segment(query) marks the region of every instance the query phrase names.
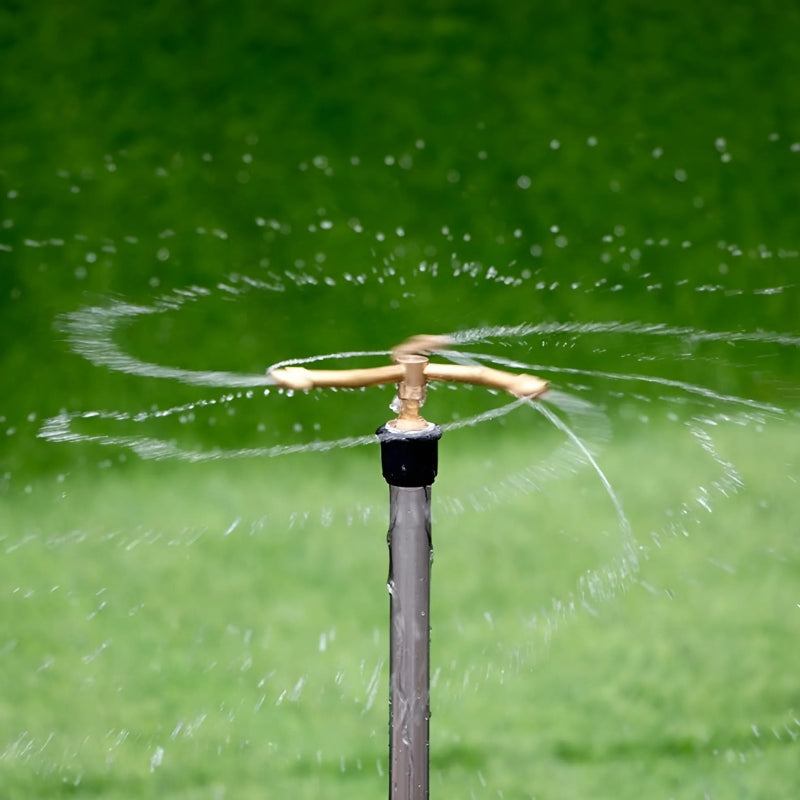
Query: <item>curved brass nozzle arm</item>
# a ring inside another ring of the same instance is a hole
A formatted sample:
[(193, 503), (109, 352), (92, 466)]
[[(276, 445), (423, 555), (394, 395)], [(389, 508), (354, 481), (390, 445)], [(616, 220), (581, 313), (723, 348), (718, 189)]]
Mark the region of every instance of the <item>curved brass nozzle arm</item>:
[(396, 383), (402, 380), (405, 373), (405, 368), (401, 363), (392, 365), (372, 368), (333, 370), (310, 370), (303, 367), (286, 367), (272, 370), (270, 374), (278, 386), (288, 389), (299, 390), (308, 390), (314, 388), (357, 388), (369, 386)]
[(483, 366), (466, 366), (451, 364), (428, 363), (424, 369), (425, 377), (430, 380), (458, 382), (479, 385), (508, 392), (514, 395), (522, 397), (537, 397), (543, 394), (550, 386), (549, 381), (530, 375), (522, 373), (512, 373)]
[(434, 380), (467, 383), (505, 391), (520, 397), (540, 397), (550, 386), (549, 382), (532, 375), (507, 372), (483, 366), (468, 366), (432, 363), (428, 362), (427, 353), (434, 349), (440, 349), (447, 341), (445, 337), (417, 336), (396, 347), (392, 352), (395, 364), (372, 368), (337, 370), (312, 370), (301, 367), (285, 367), (272, 370), (270, 374), (279, 387), (296, 390), (308, 390), (314, 388), (355, 388), (393, 383), (398, 383), (398, 396), (401, 406), (400, 412), (393, 424), (401, 430), (418, 430), (428, 425), (418, 412), (424, 400), (426, 380)]

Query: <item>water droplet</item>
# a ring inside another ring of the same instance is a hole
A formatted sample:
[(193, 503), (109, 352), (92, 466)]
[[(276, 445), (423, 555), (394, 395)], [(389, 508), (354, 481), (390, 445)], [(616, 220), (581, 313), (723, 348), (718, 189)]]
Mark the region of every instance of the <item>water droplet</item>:
[(163, 763), (164, 751), (163, 747), (157, 746), (150, 759), (150, 773), (154, 772), (157, 768), (161, 767)]

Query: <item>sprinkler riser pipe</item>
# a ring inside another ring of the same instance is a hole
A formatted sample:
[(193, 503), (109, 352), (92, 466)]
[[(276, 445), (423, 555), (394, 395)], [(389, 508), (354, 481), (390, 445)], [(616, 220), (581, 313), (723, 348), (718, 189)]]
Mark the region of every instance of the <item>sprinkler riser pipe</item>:
[(387, 538), (390, 560), (387, 586), (390, 597), (390, 740), (389, 800), (426, 800), (429, 796), (430, 642), (430, 578), (432, 558), (431, 517), (431, 487), (438, 470), (438, 440), (441, 436), (441, 428), (429, 424), (424, 431), (400, 431), (389, 423), (377, 431), (381, 446), (383, 474), (390, 488), (390, 520)]
[(404, 487), (390, 486), (390, 524), (387, 538), (390, 555), (390, 566), (387, 584), (390, 600), (390, 800), (425, 800), (429, 795), (430, 645), (430, 575), (432, 556), (430, 513), (430, 487)]

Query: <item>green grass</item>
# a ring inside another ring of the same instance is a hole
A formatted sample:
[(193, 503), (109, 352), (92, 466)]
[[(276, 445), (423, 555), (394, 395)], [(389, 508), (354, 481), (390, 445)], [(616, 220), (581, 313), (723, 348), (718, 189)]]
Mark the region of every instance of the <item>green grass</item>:
[[(0, 510), (3, 556), (0, 566), (0, 659), (6, 688), (0, 701), (0, 782), (3, 799), (46, 797), (156, 798), (373, 797), (386, 792), (387, 708), (386, 493), (374, 450), (291, 457), (268, 462), (224, 462), (193, 467), (142, 462), (32, 483), (28, 492), (8, 492)], [(614, 513), (588, 468), (550, 483), (539, 493), (508, 492), (484, 512), (452, 513), (437, 505), (433, 594), (431, 788), (434, 797), (604, 798), (787, 797), (796, 789), (800, 701), (796, 678), (800, 550), (791, 519), (796, 503), (798, 429), (775, 421), (758, 433), (753, 425), (720, 427), (713, 437), (721, 455), (737, 465), (747, 487), (706, 513), (690, 501), (698, 485), (717, 476), (690, 438), (653, 422), (634, 436), (619, 436), (599, 455), (603, 467), (619, 490), (642, 549), (639, 575), (590, 607), (558, 612), (553, 600), (568, 604), (581, 574), (613, 575), (622, 540)], [(518, 472), (530, 459), (510, 435), (483, 438), (472, 433), (443, 439), (435, 496), (441, 500)], [(669, 510), (689, 500), (685, 536), (665, 533)]]

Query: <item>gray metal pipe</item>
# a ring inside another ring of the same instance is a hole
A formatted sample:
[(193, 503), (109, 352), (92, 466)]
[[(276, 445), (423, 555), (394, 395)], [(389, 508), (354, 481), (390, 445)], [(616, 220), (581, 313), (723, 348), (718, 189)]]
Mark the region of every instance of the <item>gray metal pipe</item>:
[(387, 585), (390, 597), (390, 755), (389, 800), (427, 800), (429, 794), (430, 643), (430, 577), (433, 552), (431, 534), (431, 487), (438, 469), (438, 441), (442, 432), (438, 426), (428, 425), (423, 431), (398, 431), (389, 424), (378, 430), (381, 445), (383, 473), (390, 490), (390, 524), (387, 538), (390, 558), (389, 575)]
[(390, 525), (387, 539), (390, 553), (390, 567), (387, 585), (390, 597), (390, 800), (421, 800), (428, 797), (429, 777), (430, 658), (430, 576), (432, 556), (430, 513), (430, 487), (409, 488), (390, 486)]

